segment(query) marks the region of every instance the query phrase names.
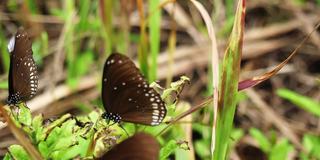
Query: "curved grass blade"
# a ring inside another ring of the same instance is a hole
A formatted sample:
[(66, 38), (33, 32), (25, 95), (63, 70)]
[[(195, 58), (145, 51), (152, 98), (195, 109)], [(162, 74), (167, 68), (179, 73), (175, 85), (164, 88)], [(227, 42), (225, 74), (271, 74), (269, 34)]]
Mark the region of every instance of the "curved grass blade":
[(231, 34), (229, 43), (224, 56), (221, 81), (221, 85), (219, 97), (219, 106), (217, 114), (216, 142), (215, 147), (216, 149), (213, 155), (213, 160), (222, 160), (227, 158), (229, 142), (230, 138), (231, 131), (233, 127), (233, 121), (237, 102), (238, 88), (238, 82), (240, 70), (240, 65), (242, 52), (243, 36), (244, 29), (245, 9), (245, 0), (239, 0), (235, 17), (233, 29)]
[(248, 88), (252, 87), (259, 84), (275, 75), (276, 74), (281, 70), (298, 51), (303, 45), (310, 37), (314, 31), (316, 31), (319, 27), (320, 26), (320, 22), (319, 21), (313, 31), (306, 36), (300, 43), (296, 49), (295, 47), (295, 49), (284, 61), (279, 64), (272, 70), (261, 75), (253, 77), (254, 78), (247, 79), (240, 82), (238, 86), (238, 90), (240, 91), (245, 89)]

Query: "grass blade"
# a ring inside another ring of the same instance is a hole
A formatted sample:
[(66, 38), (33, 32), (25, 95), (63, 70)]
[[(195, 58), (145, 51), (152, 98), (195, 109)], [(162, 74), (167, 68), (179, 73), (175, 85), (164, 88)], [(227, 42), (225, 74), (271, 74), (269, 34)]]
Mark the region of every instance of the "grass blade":
[[(212, 129), (211, 152), (212, 156), (215, 149), (216, 129), (217, 112), (218, 106), (218, 96), (219, 76), (219, 58), (216, 39), (215, 36), (214, 27), (213, 29), (212, 21), (208, 13), (205, 9), (203, 5), (201, 5), (198, 1), (192, 0), (191, 1), (199, 11), (204, 20), (205, 23), (208, 31), (209, 37), (211, 41), (211, 60), (212, 82), (212, 86), (210, 86), (210, 88), (212, 87), (213, 89), (213, 105), (214, 117)], [(211, 75), (211, 73), (208, 74)]]
[(213, 157), (214, 160), (223, 160), (227, 158), (227, 153), (229, 144), (230, 136), (231, 131), (233, 127), (233, 123), (234, 115), (236, 107), (238, 90), (238, 83), (240, 68), (240, 64), (242, 52), (243, 35), (244, 29), (245, 7), (245, 0), (239, 0), (238, 3), (233, 29), (231, 34), (229, 43), (224, 57), (223, 64), (223, 68), (221, 80), (221, 84), (219, 101), (219, 105), (217, 119), (217, 130), (215, 150)]
[(140, 68), (145, 77), (149, 77), (148, 74), (148, 53), (147, 55), (148, 49), (147, 36), (146, 29), (146, 25), (144, 13), (144, 2), (141, 0), (137, 0), (137, 5), (139, 13), (140, 19), (140, 40), (138, 50), (138, 61), (139, 59)]
[(315, 115), (319, 117), (320, 117), (320, 103), (315, 101), (310, 98), (299, 94), (290, 90), (286, 89), (278, 89), (277, 91), (277, 95), (283, 98), (288, 100), (292, 103), (296, 105), (302, 109)]
[(160, 0), (149, 0), (149, 13), (152, 13), (149, 18), (149, 27), (150, 35), (149, 33), (150, 41), (150, 46), (151, 60), (150, 64), (149, 81), (152, 82), (156, 80), (157, 76), (157, 59), (160, 48), (160, 30), (161, 14), (161, 10), (157, 8), (160, 4)]

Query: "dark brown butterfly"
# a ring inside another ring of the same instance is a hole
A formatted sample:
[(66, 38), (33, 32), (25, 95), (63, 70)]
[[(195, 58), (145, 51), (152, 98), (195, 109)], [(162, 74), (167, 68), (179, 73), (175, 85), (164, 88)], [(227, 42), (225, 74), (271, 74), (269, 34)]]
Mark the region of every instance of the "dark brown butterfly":
[(102, 99), (104, 107), (106, 111), (102, 116), (106, 119), (111, 120), (117, 123), (121, 121), (129, 122), (148, 125), (159, 125), (162, 121), (166, 114), (166, 110), (165, 105), (159, 94), (152, 88), (148, 84), (139, 70), (131, 60), (127, 57), (123, 55), (116, 53), (112, 53), (106, 61), (104, 67), (103, 73), (102, 88)]
[(37, 67), (32, 56), (33, 52), (32, 51), (32, 45), (27, 33), (24, 29), (20, 28), (17, 32), (15, 36), (11, 38), (8, 45), (8, 49), (10, 53), (10, 61), (9, 78), (8, 76), (9, 82), (9, 89), (8, 104), (16, 104), (22, 101), (26, 101), (33, 97), (36, 93), (38, 85), (38, 80)]
[(138, 133), (122, 142), (114, 147), (100, 158), (98, 159), (103, 160), (155, 160), (159, 159), (159, 151), (160, 147), (156, 139), (150, 135), (143, 133)]

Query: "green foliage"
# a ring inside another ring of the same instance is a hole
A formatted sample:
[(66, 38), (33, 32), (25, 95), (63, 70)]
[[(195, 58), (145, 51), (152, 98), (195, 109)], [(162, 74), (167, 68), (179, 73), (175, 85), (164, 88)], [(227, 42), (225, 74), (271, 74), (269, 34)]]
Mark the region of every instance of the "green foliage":
[(281, 139), (279, 142), (274, 145), (270, 152), (269, 157), (270, 160), (275, 160), (286, 159), (288, 158), (288, 154), (293, 150), (293, 146), (291, 145), (287, 139)]
[(232, 133), (231, 131), (231, 136), (230, 141), (231, 141), (230, 143), (234, 146), (244, 135), (244, 131), (242, 129), (238, 128), (233, 128)]
[[(12, 118), (18, 127), (22, 129), (28, 136), (32, 143), (40, 153), (44, 159), (61, 160), (71, 159), (76, 157), (83, 158), (91, 158), (100, 156), (117, 143), (125, 139), (126, 135), (118, 125), (111, 125), (101, 118), (102, 110), (98, 109), (91, 112), (87, 115), (74, 117), (70, 114), (66, 114), (53, 121), (43, 119), (42, 115), (38, 115), (32, 118), (31, 112), (25, 103), (21, 103), (13, 108), (6, 107), (9, 112), (11, 109), (20, 111), (18, 112), (11, 111)], [(170, 140), (172, 139), (168, 144), (160, 137), (161, 144), (166, 144), (161, 150), (161, 157), (164, 159), (172, 154), (182, 153), (186, 151), (180, 149), (189, 148), (180, 144), (177, 139), (185, 139), (185, 132), (182, 130), (181, 125), (177, 125), (173, 131), (167, 134)], [(126, 123), (123, 126), (128, 133), (132, 135), (138, 130), (143, 130), (148, 133), (155, 135), (161, 131), (164, 127), (164, 125), (160, 125), (156, 127), (137, 125)], [(16, 157), (23, 157), (28, 158), (28, 155), (22, 147), (18, 145), (12, 145), (4, 158), (10, 160)], [(169, 94), (172, 92), (180, 93), (188, 78), (183, 76), (179, 81), (173, 83), (170, 88), (163, 90), (163, 93)], [(183, 112), (180, 107), (176, 110), (168, 113), (168, 117), (177, 115)], [(175, 104), (171, 104), (171, 108), (176, 108)]]
[(38, 38), (32, 43), (33, 57), (35, 61), (38, 66), (42, 66), (43, 62), (43, 60), (42, 58), (47, 55), (48, 55), (48, 44), (49, 44), (48, 40), (48, 36), (47, 32), (42, 32), (39, 38)]
[(195, 140), (194, 145), (196, 153), (200, 156), (201, 159), (209, 159), (210, 157), (210, 149), (211, 133), (209, 127), (196, 123), (194, 123), (192, 127), (193, 127), (193, 130), (195, 133), (200, 135), (200, 138)]
[(149, 81), (155, 81), (157, 77), (157, 62), (158, 54), (160, 50), (160, 31), (161, 15), (161, 11), (158, 7), (160, 4), (160, 0), (149, 0), (149, 11), (151, 15), (150, 14), (149, 23), (149, 28), (150, 34), (149, 32), (150, 42), (150, 47), (151, 59), (149, 75)]
[(305, 134), (303, 137), (303, 145), (307, 153), (302, 152), (301, 154), (300, 152), (300, 159), (303, 160), (316, 159), (320, 159), (320, 136), (318, 135), (319, 136), (309, 134)]
[(319, 117), (320, 117), (320, 103), (310, 98), (299, 94), (293, 91), (286, 89), (278, 89), (277, 91), (277, 95), (283, 98), (288, 100), (292, 103), (296, 105), (302, 109), (315, 115)]
[(9, 153), (11, 154), (6, 154), (4, 158), (4, 160), (31, 160), (31, 158), (25, 150), (19, 145), (13, 145), (9, 147)]
[[(110, 145), (104, 144), (104, 148), (93, 149), (92, 153), (88, 156), (87, 154), (90, 149), (90, 144), (94, 141), (104, 140), (108, 138), (116, 138), (115, 135), (116, 135), (115, 131), (118, 126), (108, 126), (104, 119), (99, 118), (102, 112), (100, 110), (91, 112), (89, 115), (81, 117), (74, 118), (69, 114), (67, 114), (54, 121), (47, 124), (44, 123), (43, 117), (39, 115), (31, 119), (31, 114), (29, 109), (22, 103), (18, 105), (20, 111), (18, 115), (14, 116), (17, 124), (22, 127), (38, 150), (45, 159), (51, 159), (55, 160), (66, 159), (70, 159), (78, 156), (83, 158), (86, 157), (92, 157), (101, 154), (100, 152), (105, 152), (107, 148)], [(26, 154), (25, 151), (20, 149), (14, 152), (8, 152), (6, 156), (10, 159), (18, 155)]]
[(269, 160), (273, 160), (286, 159), (288, 158), (289, 153), (293, 151), (294, 147), (289, 143), (288, 139), (283, 138), (278, 140), (279, 139), (273, 140), (273, 138), (269, 138), (264, 135), (267, 133), (264, 133), (259, 130), (255, 128), (251, 128), (249, 132), (250, 132), (250, 134), (258, 143), (260, 147), (263, 151), (264, 152), (268, 154)]
[(160, 150), (160, 159), (163, 160), (167, 159), (170, 155), (171, 154), (178, 148), (178, 145), (176, 141), (174, 140), (169, 140), (171, 141), (167, 142), (165, 146), (161, 148), (163, 149)]
[(18, 121), (20, 121), (22, 125), (26, 125), (27, 126), (31, 125), (32, 117), (31, 113), (29, 108), (25, 107), (23, 107), (25, 106), (20, 104), (19, 107), (19, 114), (18, 112), (17, 117)]
[(268, 139), (264, 134), (264, 133), (259, 130), (256, 128), (251, 128), (249, 131), (251, 136), (257, 141), (261, 149), (265, 152), (269, 152), (271, 149), (272, 145), (271, 143)]
[(71, 87), (75, 87), (77, 84), (80, 78), (82, 77), (88, 72), (90, 68), (86, 66), (90, 66), (93, 64), (94, 60), (93, 54), (92, 51), (85, 51), (77, 56), (73, 63), (73, 65), (70, 65), (69, 70), (69, 74), (70, 78), (69, 79), (69, 85), (70, 83)]
[(222, 74), (220, 83), (221, 85), (219, 91), (219, 107), (217, 115), (217, 122), (215, 127), (216, 133), (215, 151), (212, 156), (214, 160), (228, 159), (227, 157), (229, 146), (229, 140), (230, 136), (233, 126), (233, 121), (235, 113), (237, 101), (238, 91), (238, 84), (240, 68), (240, 64), (242, 52), (242, 47), (244, 23), (244, 18), (245, 8), (244, 1), (238, 1), (238, 5), (236, 13), (232, 32), (230, 36), (230, 40), (227, 48), (225, 52), (223, 61), (222, 70)]
[(35, 0), (28, 0), (26, 1), (27, 3), (28, 8), (32, 14), (36, 14), (38, 9), (37, 10), (37, 5), (35, 4), (37, 4)]

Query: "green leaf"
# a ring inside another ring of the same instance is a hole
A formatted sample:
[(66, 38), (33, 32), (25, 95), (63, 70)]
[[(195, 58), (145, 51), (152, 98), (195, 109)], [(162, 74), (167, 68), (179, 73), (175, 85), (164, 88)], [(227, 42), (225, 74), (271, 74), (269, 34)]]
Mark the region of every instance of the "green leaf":
[(277, 95), (283, 98), (288, 100), (292, 103), (296, 105), (302, 109), (315, 115), (319, 117), (320, 117), (320, 103), (316, 101), (311, 99), (311, 98), (301, 95), (293, 91), (286, 89), (278, 89), (277, 91)]
[[(306, 150), (308, 153), (309, 157), (314, 157), (316, 159), (320, 159), (320, 136), (310, 135), (311, 134), (306, 134), (305, 136), (304, 134), (303, 141), (303, 145)], [(300, 155), (303, 156), (303, 155), (304, 154)]]
[(31, 158), (28, 154), (24, 149), (22, 146), (18, 145), (12, 145), (9, 147), (9, 151), (10, 155), (14, 158), (12, 159), (21, 160), (31, 160)]
[(42, 141), (38, 144), (38, 149), (41, 154), (44, 158), (49, 158), (49, 155), (51, 152), (49, 148), (49, 147), (46, 142)]
[(195, 144), (195, 148), (197, 155), (198, 153), (201, 158), (202, 159), (207, 159), (210, 155), (210, 144), (206, 141), (202, 140), (198, 140), (200, 141), (197, 141), (193, 144)]
[(273, 160), (284, 160), (288, 158), (288, 154), (294, 149), (292, 145), (291, 145), (287, 139), (283, 139), (273, 147), (270, 153), (269, 157), (271, 157), (268, 159)]
[(236, 143), (244, 136), (244, 132), (243, 129), (239, 128), (233, 128), (232, 133), (231, 131), (231, 136), (232, 138), (230, 140), (230, 144), (234, 145)]
[(32, 125), (34, 132), (34, 141), (37, 145), (37, 143), (44, 140), (45, 138), (45, 133), (43, 131), (44, 129), (42, 125), (43, 125), (43, 119), (42, 115), (37, 115), (39, 116), (35, 116), (32, 121)]
[(53, 150), (59, 150), (68, 149), (68, 147), (74, 144), (75, 140), (75, 135), (69, 135), (71, 136), (63, 137), (57, 137), (56, 142), (54, 146), (55, 147), (50, 148)]
[(239, 0), (238, 3), (232, 32), (230, 36), (229, 43), (225, 52), (222, 67), (222, 72), (220, 84), (219, 97), (219, 107), (217, 115), (216, 131), (215, 146), (215, 150), (213, 154), (213, 160), (222, 160), (227, 159), (229, 144), (230, 135), (233, 127), (233, 122), (236, 108), (238, 92), (238, 85), (240, 70), (240, 65), (242, 52), (243, 34), (244, 30), (245, 8), (245, 0)]
[(179, 147), (179, 146), (175, 140), (170, 140), (165, 146), (161, 148), (160, 153), (160, 159), (163, 160), (167, 159), (170, 155), (171, 154), (175, 151), (175, 149)]
[(77, 25), (79, 32), (83, 31), (87, 28), (89, 23), (88, 20), (89, 22), (88, 16), (90, 9), (90, 5), (91, 7), (90, 2), (92, 1), (82, 0), (80, 2), (80, 12), (79, 10), (80, 21)]
[(65, 150), (61, 150), (57, 156), (56, 159), (66, 160), (71, 159), (75, 157), (80, 155), (80, 157), (85, 157), (86, 153), (90, 143), (90, 141), (89, 139), (85, 139), (80, 137), (79, 136), (77, 140), (78, 144), (76, 145), (74, 145)]
[(54, 141), (54, 142), (51, 148), (49, 149), (53, 150), (56, 150), (68, 148), (70, 146), (74, 144), (75, 140), (75, 138), (76, 134), (73, 134), (73, 130), (75, 125), (75, 121), (74, 120), (70, 120), (66, 122), (61, 126), (60, 133), (59, 131), (57, 137), (53, 137)]
[(272, 145), (269, 141), (267, 137), (259, 130), (255, 128), (251, 128), (249, 131), (250, 135), (257, 141), (260, 147), (264, 152), (269, 153), (269, 152), (271, 149)]
[(18, 104), (19, 106), (19, 111), (18, 118), (19, 122), (25, 125), (30, 126), (32, 121), (32, 117), (30, 109), (24, 104), (26, 103), (22, 103)]
[(13, 159), (9, 153), (6, 153), (3, 159), (4, 160), (13, 160)]

